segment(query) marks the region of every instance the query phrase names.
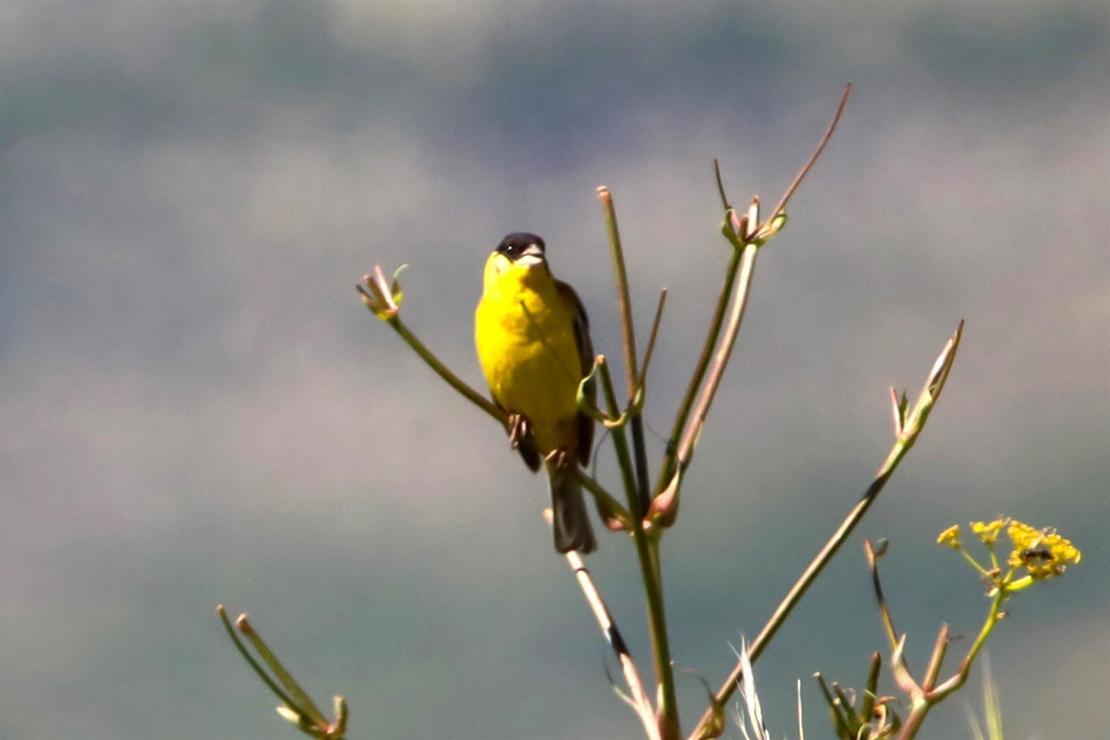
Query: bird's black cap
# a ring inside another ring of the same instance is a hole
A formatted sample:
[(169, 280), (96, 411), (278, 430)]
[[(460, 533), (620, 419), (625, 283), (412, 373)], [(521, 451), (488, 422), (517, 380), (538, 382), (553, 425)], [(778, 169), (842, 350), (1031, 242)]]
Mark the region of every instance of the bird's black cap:
[(541, 237), (535, 234), (526, 232), (513, 232), (504, 237), (496, 250), (514, 260), (520, 255), (530, 246), (534, 244), (539, 248), (541, 252), (545, 252), (545, 242)]

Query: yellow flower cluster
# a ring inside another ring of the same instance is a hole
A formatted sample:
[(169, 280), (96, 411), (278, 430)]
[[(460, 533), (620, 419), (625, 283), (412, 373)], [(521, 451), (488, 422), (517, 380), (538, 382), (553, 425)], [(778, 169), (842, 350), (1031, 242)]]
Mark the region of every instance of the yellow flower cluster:
[(1007, 519), (997, 519), (990, 522), (975, 521), (970, 524), (973, 531), (980, 539), (983, 543), (989, 546), (994, 545), (999, 534), (1007, 522)]
[[(970, 564), (982, 575), (991, 579), (997, 587), (1013, 592), (1025, 589), (1035, 581), (1048, 579), (1062, 574), (1069, 563), (1074, 564), (1081, 560), (1081, 552), (1052, 528), (1039, 529), (1020, 521), (1007, 517), (1001, 517), (988, 522), (978, 521), (970, 523), (971, 532), (990, 550), (992, 567), (982, 565), (966, 551), (960, 539), (961, 529), (959, 525), (952, 525), (938, 534), (937, 543), (959, 551)], [(1009, 572), (1004, 574), (1000, 570), (995, 548), (999, 535), (1004, 529), (1012, 543), (1012, 549), (1008, 559)], [(1022, 568), (1026, 574), (1019, 577)]]
[(938, 544), (950, 547), (954, 549), (958, 549), (962, 546), (959, 539), (960, 531), (960, 525), (954, 524), (941, 532), (938, 536), (937, 543)]
[(1006, 531), (1014, 546), (1009, 558), (1009, 564), (1014, 568), (1023, 567), (1033, 579), (1039, 580), (1051, 578), (1063, 573), (1068, 563), (1079, 563), (1082, 553), (1068, 540), (1051, 529), (1038, 529), (1019, 521), (1011, 520)]

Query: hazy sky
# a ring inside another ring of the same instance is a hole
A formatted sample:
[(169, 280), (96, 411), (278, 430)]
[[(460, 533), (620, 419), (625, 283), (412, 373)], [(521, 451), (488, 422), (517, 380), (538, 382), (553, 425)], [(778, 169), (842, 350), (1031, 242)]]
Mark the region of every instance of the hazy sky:
[[(245, 610), (314, 693), (349, 697), (353, 738), (635, 738), (637, 724), (606, 684), (607, 651), (540, 517), (547, 486), (510, 455), (501, 432), (434, 378), (358, 301), (352, 285), (375, 264), (408, 264), (404, 313), (411, 326), (467, 379), (480, 386), (470, 326), (484, 257), (506, 231), (543, 234), (555, 272), (576, 286), (590, 310), (598, 351), (620, 355), (609, 267), (595, 186), (615, 192), (642, 331), (661, 284), (671, 292), (646, 415), (657, 454), (697, 350), (727, 256), (710, 162), (719, 156), (732, 197), (776, 200), (821, 133), (846, 80), (857, 86), (836, 139), (793, 203), (789, 227), (761, 254), (747, 324), (686, 484), (680, 520), (662, 548), (675, 661), (717, 684), (734, 661), (728, 644), (757, 631), (795, 576), (862, 491), (890, 444), (887, 386), (917, 388), (946, 337), (966, 317), (965, 344), (931, 425), (872, 513), (755, 668), (775, 736), (793, 734), (793, 680), (803, 678), (810, 737), (828, 735), (812, 671), (859, 686), (870, 651), (883, 646), (860, 545), (863, 537), (892, 539), (884, 570), (895, 616), (919, 665), (941, 621), (973, 635), (988, 605), (972, 573), (932, 541), (946, 525), (1005, 513), (1058, 528), (1085, 551), (1081, 567), (1014, 600), (989, 649), (1012, 738), (1100, 738), (1109, 722), (1110, 600), (1102, 535), (1109, 525), (1110, 349), (1110, 7), (1099, 0), (802, 3), (531, 2), (23, 2), (0, 6), (0, 651), (0, 738), (292, 738), (222, 633), (212, 607)], [(650, 664), (633, 550), (618, 536), (605, 536), (590, 565), (645, 672)], [(927, 725), (927, 737), (968, 737), (963, 701), (979, 708), (978, 676)], [(688, 725), (704, 707), (700, 683), (683, 672), (679, 698)], [(597, 475), (616, 484), (615, 463), (605, 449)]]

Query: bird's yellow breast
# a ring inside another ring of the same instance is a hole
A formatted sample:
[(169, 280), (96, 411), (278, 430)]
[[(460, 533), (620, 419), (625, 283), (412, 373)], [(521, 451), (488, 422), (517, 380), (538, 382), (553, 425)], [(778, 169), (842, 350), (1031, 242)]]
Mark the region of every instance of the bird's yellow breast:
[(542, 454), (561, 447), (573, 450), (576, 440), (576, 392), (582, 375), (574, 328), (574, 309), (563, 300), (546, 265), (527, 267), (509, 262), (495, 253), (487, 260), (483, 294), (476, 311), (475, 338), (478, 357), (493, 397), (506, 411), (522, 414), (531, 422), (536, 444)]

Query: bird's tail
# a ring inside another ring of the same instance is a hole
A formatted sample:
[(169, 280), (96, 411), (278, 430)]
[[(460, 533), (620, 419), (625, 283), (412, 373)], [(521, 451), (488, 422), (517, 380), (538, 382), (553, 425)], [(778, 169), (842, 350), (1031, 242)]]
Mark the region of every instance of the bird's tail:
[(574, 549), (583, 554), (593, 552), (598, 546), (590, 523), (581, 487), (574, 470), (565, 468), (560, 470), (549, 469), (553, 516), (554, 544), (557, 551), (563, 554)]

